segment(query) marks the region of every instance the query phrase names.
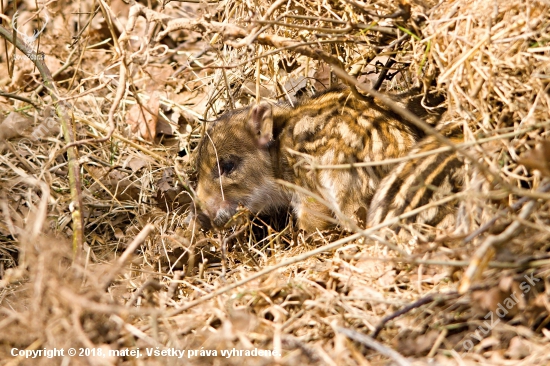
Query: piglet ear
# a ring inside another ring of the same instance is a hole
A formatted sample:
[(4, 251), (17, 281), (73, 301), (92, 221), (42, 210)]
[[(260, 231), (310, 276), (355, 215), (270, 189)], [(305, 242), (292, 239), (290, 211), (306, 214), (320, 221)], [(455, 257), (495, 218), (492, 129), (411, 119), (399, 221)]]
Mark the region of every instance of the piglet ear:
[(257, 139), (258, 145), (262, 148), (267, 148), (273, 140), (273, 116), (272, 105), (264, 101), (254, 106), (251, 110), (251, 114), (248, 122), (252, 131), (257, 135)]

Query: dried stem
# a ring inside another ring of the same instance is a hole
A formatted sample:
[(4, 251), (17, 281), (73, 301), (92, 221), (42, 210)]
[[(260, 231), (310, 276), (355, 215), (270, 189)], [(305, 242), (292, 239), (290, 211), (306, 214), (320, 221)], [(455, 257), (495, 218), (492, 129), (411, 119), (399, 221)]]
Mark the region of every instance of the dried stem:
[[(60, 120), (61, 126), (66, 144), (70, 146), (75, 141), (74, 130), (71, 117), (68, 111), (71, 108), (66, 103), (60, 100), (59, 93), (53, 80), (52, 75), (43, 60), (43, 55), (35, 52), (20, 39), (12, 35), (7, 29), (0, 27), (0, 35), (6, 39), (27, 56), (35, 65), (39, 71), (42, 77), (44, 86), (48, 91), (51, 97), (55, 107), (56, 113)], [(79, 258), (83, 248), (84, 239), (82, 211), (82, 200), (80, 170), (80, 166), (78, 160), (78, 150), (73, 146), (67, 150), (69, 172), (68, 176), (71, 195), (71, 203), (70, 207), (73, 226), (73, 252), (75, 259)]]

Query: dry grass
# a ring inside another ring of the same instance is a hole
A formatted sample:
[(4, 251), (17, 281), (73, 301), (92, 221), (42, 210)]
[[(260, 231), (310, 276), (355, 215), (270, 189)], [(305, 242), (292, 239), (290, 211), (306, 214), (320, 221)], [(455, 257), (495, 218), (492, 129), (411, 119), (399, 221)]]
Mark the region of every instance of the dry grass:
[[(250, 364), (327, 365), (410, 364), (545, 364), (549, 362), (550, 322), (549, 292), (550, 208), (547, 179), (550, 175), (550, 2), (511, 0), (412, 1), (409, 10), (408, 3), (344, 0), (315, 2), (299, 1), (203, 3), (170, 2), (163, 8), (100, 2), (98, 9), (81, 3), (47, 4), (50, 16), (46, 32), (40, 35), (40, 47), (72, 119), (76, 140), (91, 140), (78, 146), (85, 245), (74, 252), (67, 154), (51, 99), (29, 59), (16, 58), (12, 75), (0, 69), (0, 89), (13, 95), (0, 98), (0, 217), (0, 365)], [(226, 110), (253, 103), (255, 99), (292, 100), (300, 93), (321, 90), (337, 82), (329, 68), (342, 69), (362, 81), (386, 93), (398, 93), (414, 87), (446, 95), (447, 119), (463, 122), (465, 142), (459, 149), (477, 159), (467, 163), (471, 170), (458, 214), (460, 225), (453, 233), (424, 232), (411, 242), (389, 237), (388, 243), (371, 239), (379, 230), (354, 233), (324, 232), (305, 239), (286, 218), (248, 221), (236, 228), (216, 233), (193, 233), (184, 226), (194, 178), (190, 156), (199, 141), (204, 123)], [(11, 350), (70, 349), (141, 350), (143, 358), (94, 356), (27, 359), (12, 356)], [(147, 350), (217, 350), (218, 356), (147, 356)], [(25, 22), (36, 9), (34, 2), (21, 3), (18, 29), (28, 34), (39, 25)], [(222, 357), (221, 351), (256, 349), (281, 351), (275, 357), (245, 356)], [(36, 140), (32, 135), (42, 123), (44, 135)], [(3, 66), (8, 54), (2, 42), (0, 52)], [(381, 78), (385, 64), (393, 78)], [(505, 317), (498, 317), (505, 305), (510, 305)]]

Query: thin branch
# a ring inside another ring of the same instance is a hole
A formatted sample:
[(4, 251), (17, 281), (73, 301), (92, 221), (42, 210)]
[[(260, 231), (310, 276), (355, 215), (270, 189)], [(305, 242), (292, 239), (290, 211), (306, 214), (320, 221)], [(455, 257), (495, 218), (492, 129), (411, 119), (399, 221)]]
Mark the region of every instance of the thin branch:
[[(70, 146), (75, 140), (74, 129), (71, 123), (72, 119), (69, 115), (66, 103), (60, 100), (58, 91), (50, 71), (47, 67), (44, 61), (44, 56), (42, 53), (38, 54), (30, 47), (17, 37), (15, 37), (5, 28), (0, 26), (0, 35), (6, 39), (27, 56), (32, 61), (39, 71), (42, 77), (44, 86), (48, 91), (55, 106), (56, 113), (60, 120), (65, 142)], [(69, 183), (72, 201), (70, 206), (73, 226), (73, 251), (76, 260), (81, 253), (84, 241), (82, 210), (82, 197), (81, 188), (80, 167), (78, 161), (78, 151), (74, 146), (67, 149), (67, 155), (69, 162)]]
[[(463, 243), (466, 244), (473, 240), (474, 238), (478, 236), (492, 227), (497, 220), (505, 216), (507, 213), (518, 210), (522, 205), (529, 201), (533, 199), (532, 197), (523, 197), (512, 205), (505, 208), (499, 211), (491, 220), (484, 224), (464, 239)], [(550, 191), (550, 181), (537, 190), (536, 192), (546, 192)]]
[(0, 90), (0, 96), (3, 97), (11, 99), (19, 100), (23, 102), (27, 103), (31, 105), (36, 109), (41, 109), (41, 107), (28, 98), (11, 93), (3, 92), (5, 91)]
[[(394, 28), (383, 26), (379, 26), (371, 24), (355, 23), (351, 23), (354, 28), (361, 29), (365, 29), (377, 32), (384, 33), (390, 35), (395, 36), (398, 34)], [(289, 14), (287, 15), (283, 15), (284, 18), (291, 18), (323, 22), (327, 22), (339, 24), (350, 24), (350, 22), (335, 19), (319, 17), (299, 15)]]
[(463, 294), (468, 291), (471, 286), (473, 281), (479, 276), (489, 261), (494, 255), (498, 246), (509, 241), (518, 233), (522, 226), (521, 220), (525, 220), (529, 217), (536, 206), (537, 202), (533, 200), (525, 205), (518, 216), (519, 220), (514, 220), (503, 232), (498, 235), (491, 235), (478, 247), (470, 260), (470, 264), (464, 273), (458, 288), (459, 293)]
[(412, 363), (400, 354), (394, 350), (388, 347), (377, 341), (372, 337), (358, 332), (354, 330), (342, 327), (336, 327), (336, 331), (345, 335), (349, 338), (362, 344), (365, 346), (370, 348), (391, 359), (396, 362), (397, 365), (404, 366), (412, 366)]
[(151, 224), (147, 224), (127, 247), (123, 253), (116, 262), (113, 266), (108, 274), (103, 281), (102, 288), (107, 289), (113, 281), (115, 277), (118, 273), (124, 267), (136, 250), (145, 240), (149, 234), (153, 231), (155, 227)]
[(386, 323), (414, 309), (422, 306), (433, 301), (438, 301), (436, 302), (447, 300), (459, 296), (458, 291), (453, 291), (443, 294), (431, 294), (421, 298), (418, 300), (402, 308), (395, 312), (384, 317), (376, 327), (372, 335), (372, 339), (376, 339), (381, 331), (384, 327)]

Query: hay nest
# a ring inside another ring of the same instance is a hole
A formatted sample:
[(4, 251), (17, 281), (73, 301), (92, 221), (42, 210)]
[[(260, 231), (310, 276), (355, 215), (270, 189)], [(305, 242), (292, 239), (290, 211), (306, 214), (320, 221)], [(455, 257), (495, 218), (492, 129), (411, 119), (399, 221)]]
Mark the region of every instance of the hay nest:
[[(310, 2), (297, 0), (256, 3), (229, 0), (222, 2), (173, 2), (146, 6), (115, 1), (98, 5), (50, 3), (36, 10), (34, 2), (23, 2), (16, 16), (11, 9), (4, 18), (33, 49), (43, 53), (54, 84), (45, 83), (48, 74), (6, 43), (0, 43), (2, 64), (11, 59), (10, 67), (1, 70), (0, 167), (0, 365), (33, 364), (115, 365), (134, 364), (385, 364), (389, 360), (398, 364), (544, 364), (549, 362), (550, 322), (549, 290), (550, 212), (549, 190), (550, 164), (550, 5), (547, 1), (483, 0), (374, 2), (353, 0)], [(358, 233), (324, 232), (305, 239), (289, 218), (258, 218), (222, 232), (191, 232), (184, 221), (192, 201), (193, 173), (191, 157), (206, 123), (225, 111), (248, 105), (260, 98), (291, 101), (302, 94), (322, 90), (343, 81), (341, 71), (385, 94), (411, 90), (446, 95), (447, 121), (461, 121), (466, 141), (458, 147), (465, 155), (469, 172), (459, 210), (460, 224), (453, 233), (421, 235), (409, 243), (391, 237), (386, 244)], [(31, 359), (29, 355), (60, 349), (65, 354)], [(29, 34), (45, 25), (44, 31), (33, 39)], [(81, 356), (68, 356), (71, 347)]]

